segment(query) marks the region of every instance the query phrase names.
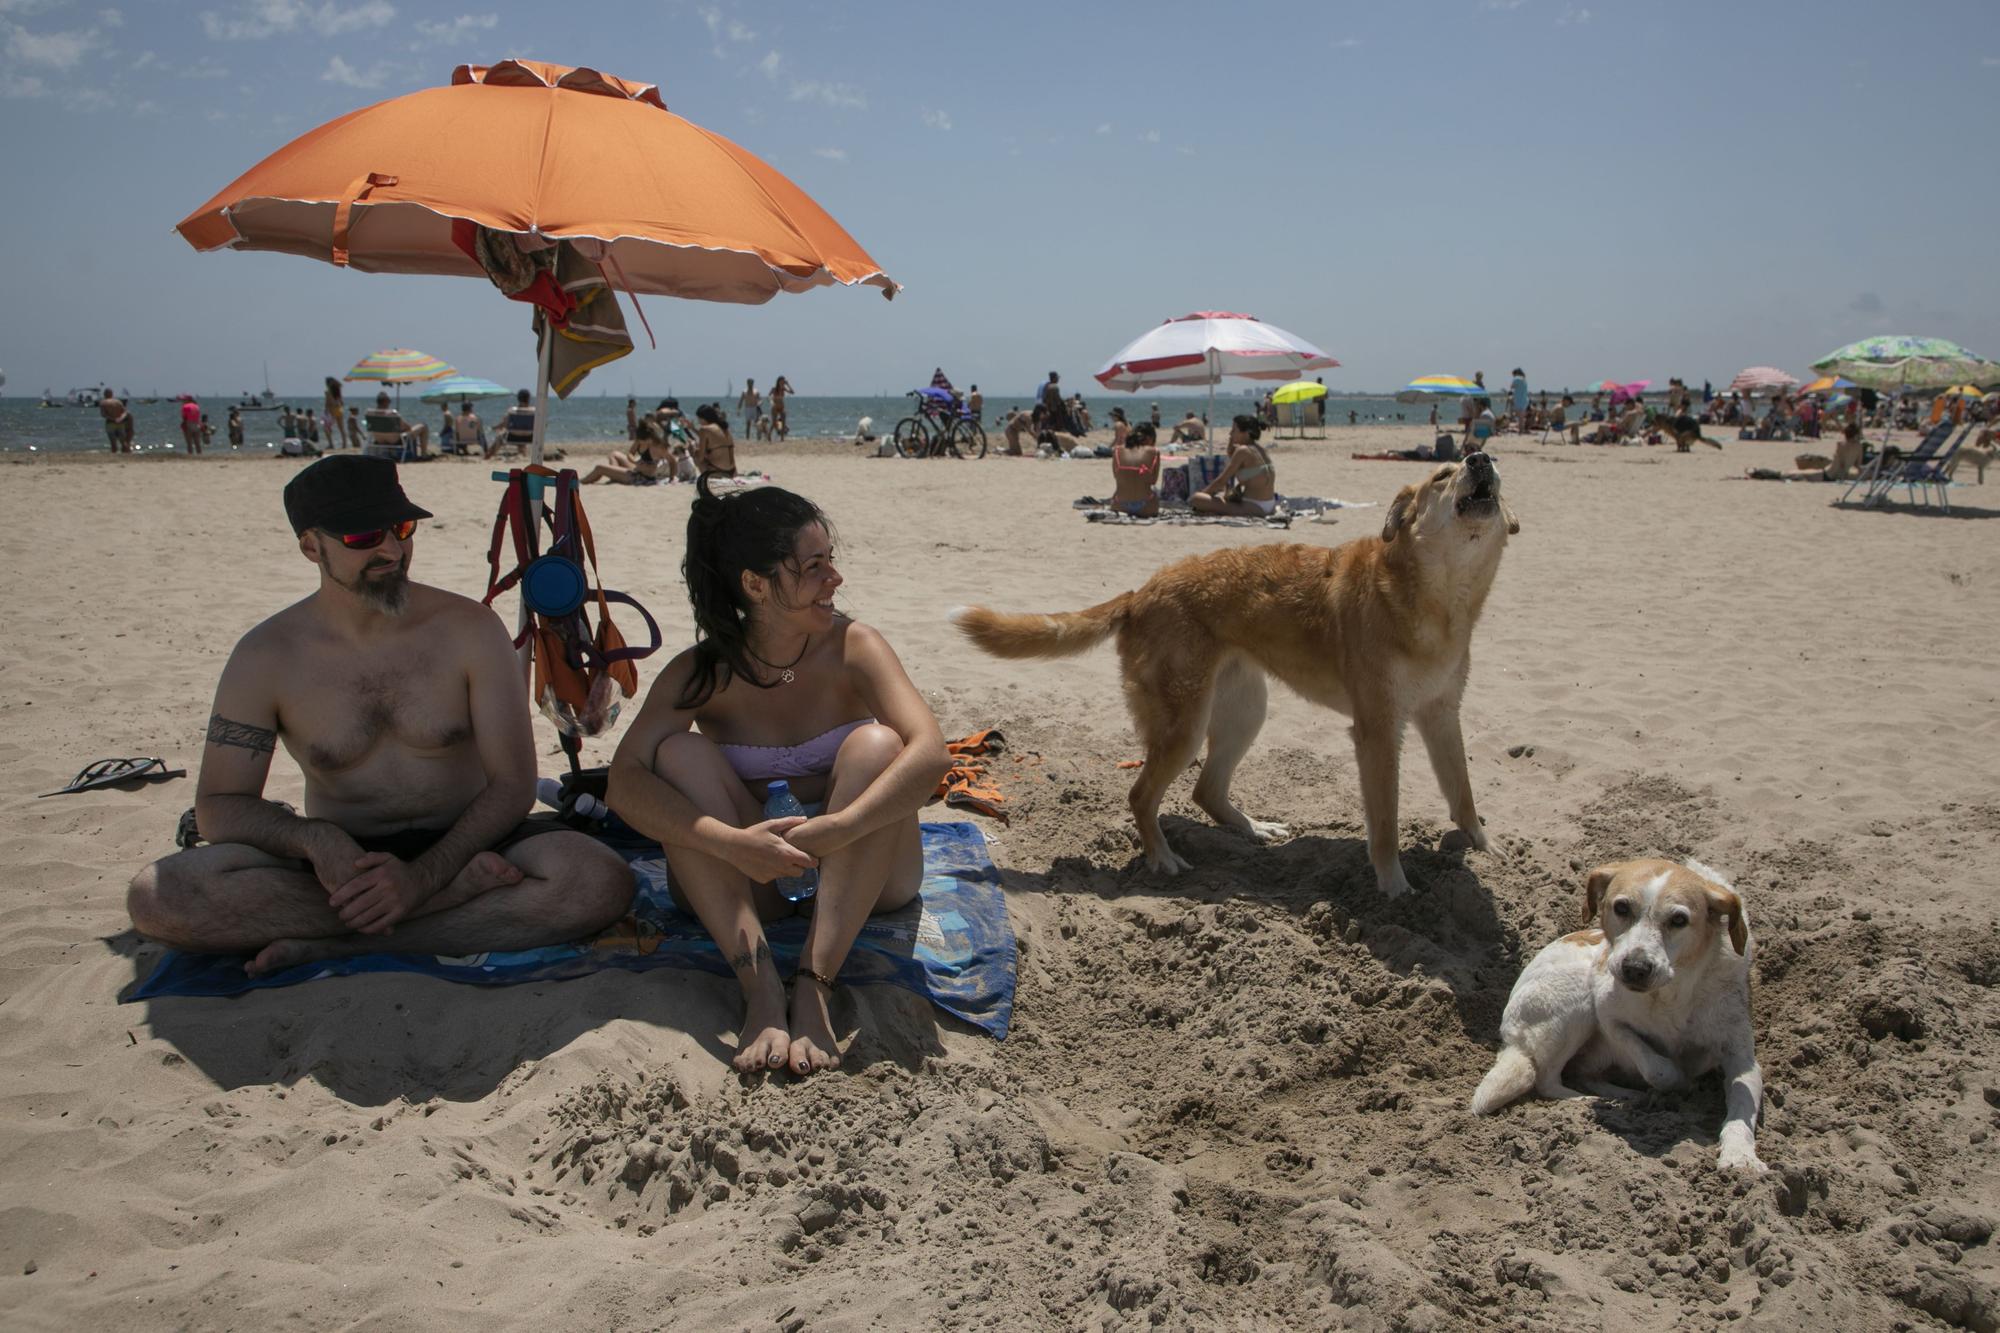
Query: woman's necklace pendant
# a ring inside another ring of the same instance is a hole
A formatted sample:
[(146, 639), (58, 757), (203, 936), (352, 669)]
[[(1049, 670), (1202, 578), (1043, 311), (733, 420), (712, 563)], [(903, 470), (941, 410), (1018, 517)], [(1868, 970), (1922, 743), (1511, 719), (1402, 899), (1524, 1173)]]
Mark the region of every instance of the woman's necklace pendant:
[(789, 684), (794, 682), (796, 677), (793, 670), (788, 668), (781, 671), (780, 676), (780, 684)]

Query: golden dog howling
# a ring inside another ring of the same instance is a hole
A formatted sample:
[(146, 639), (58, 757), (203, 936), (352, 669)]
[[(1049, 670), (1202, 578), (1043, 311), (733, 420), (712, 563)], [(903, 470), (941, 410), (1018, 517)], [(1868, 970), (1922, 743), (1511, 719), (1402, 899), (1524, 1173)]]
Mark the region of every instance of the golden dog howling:
[(1397, 855), (1398, 756), (1405, 723), (1416, 724), (1459, 833), (1447, 845), (1486, 849), (1487, 839), (1475, 809), (1460, 727), (1460, 702), (1469, 672), (1469, 644), (1510, 534), (1519, 532), (1491, 458), (1477, 452), (1397, 494), (1380, 535), (1329, 548), (1294, 544), (1243, 547), (1184, 559), (1160, 569), (1141, 588), (1079, 612), (1005, 615), (979, 606), (956, 613), (955, 624), (981, 649), (1007, 659), (1076, 654), (1116, 634), (1127, 700), (1146, 758), (1129, 798), (1149, 867), (1173, 875), (1189, 865), (1171, 849), (1159, 825), (1158, 808), (1168, 786), (1194, 759), (1205, 736), (1208, 749), (1193, 793), (1196, 804), (1219, 824), (1267, 841), (1287, 836), (1284, 826), (1249, 820), (1229, 799), (1231, 777), (1265, 719), (1267, 672), (1306, 698), (1352, 717), (1371, 863), (1382, 892), (1397, 897), (1410, 889)]

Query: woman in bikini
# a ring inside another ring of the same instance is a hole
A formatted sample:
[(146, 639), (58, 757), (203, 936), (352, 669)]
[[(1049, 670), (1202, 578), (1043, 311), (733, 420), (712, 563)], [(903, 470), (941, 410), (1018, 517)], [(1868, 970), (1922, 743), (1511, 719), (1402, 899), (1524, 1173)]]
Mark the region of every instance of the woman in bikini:
[(1128, 426), (1121, 419), (1114, 422), (1113, 467), (1115, 488), (1110, 507), (1119, 512), (1136, 517), (1157, 516), (1159, 505), (1156, 489), (1161, 465), (1154, 427), (1145, 422)]
[(736, 477), (735, 442), (721, 410), (713, 404), (702, 404), (695, 415), (700, 423), (695, 453), (698, 471), (701, 476), (717, 475)]
[(1276, 509), (1275, 471), (1269, 455), (1258, 442), (1263, 428), (1254, 416), (1240, 414), (1234, 418), (1229, 439), (1231, 452), (1224, 470), (1209, 485), (1190, 495), (1190, 505), (1197, 513), (1242, 516), (1270, 516)]
[[(627, 823), (662, 842), (676, 898), (693, 910), (722, 949), (744, 994), (745, 1012), (733, 1065), (743, 1073), (784, 1068), (799, 1076), (838, 1066), (841, 1054), (827, 1004), (857, 932), (872, 913), (900, 909), (916, 897), (924, 870), (917, 815), (950, 765), (939, 725), (880, 633), (833, 610), (840, 585), (827, 518), (810, 501), (772, 486), (714, 495), (705, 476), (689, 514), (684, 568), (698, 640), (663, 669), (613, 758), (607, 801)], [(818, 889), (789, 1004), (761, 926), (791, 910), (771, 883), (817, 865)], [(809, 812), (804, 818), (763, 818), (768, 782), (785, 779)]]

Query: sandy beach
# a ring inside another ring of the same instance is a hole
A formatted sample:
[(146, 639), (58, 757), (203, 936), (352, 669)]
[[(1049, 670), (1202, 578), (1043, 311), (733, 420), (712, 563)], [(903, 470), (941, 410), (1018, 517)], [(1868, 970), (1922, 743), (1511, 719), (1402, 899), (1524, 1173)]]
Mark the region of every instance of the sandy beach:
[[(614, 1328), (1578, 1328), (1728, 1324), (1856, 1330), (2000, 1325), (2000, 1005), (2000, 488), (1956, 487), (1952, 514), (1833, 509), (1836, 486), (1733, 481), (1749, 465), (1788, 467), (1794, 445), (1729, 443), (1725, 453), (1553, 446), (1507, 437), (1494, 450), (1520, 523), (1475, 640), (1465, 733), (1491, 853), (1439, 852), (1446, 810), (1414, 740), (1403, 767), (1404, 864), (1420, 891), (1392, 904), (1374, 890), (1346, 721), (1281, 691), (1235, 785), (1240, 805), (1295, 835), (1263, 848), (1206, 824), (1178, 782), (1164, 815), (1194, 871), (1170, 882), (1144, 872), (1125, 805), (1133, 743), (1108, 648), (1066, 662), (1003, 663), (971, 651), (945, 621), (954, 606), (1071, 610), (1135, 585), (1169, 558), (1249, 542), (1339, 543), (1380, 531), (1380, 506), (1272, 529), (1087, 524), (1070, 501), (1110, 493), (1110, 462), (872, 460), (842, 442), (741, 446), (740, 460), (820, 502), (837, 526), (848, 611), (885, 632), (951, 737), (999, 726), (1013, 747), (996, 768), (1012, 822), (983, 820), (1020, 942), (1013, 1034), (998, 1044), (896, 989), (843, 988), (834, 1013), (855, 1042), (835, 1075), (742, 1083), (727, 1068), (739, 1005), (731, 982), (672, 970), (488, 990), (399, 975), (335, 979), (235, 998), (118, 1003), (159, 954), (128, 930), (123, 889), (138, 866), (170, 850), (188, 780), (36, 801), (97, 756), (155, 754), (194, 770), (218, 670), (243, 630), (316, 586), (278, 502), (294, 459), (39, 459), (0, 469), (0, 552), (17, 602), (0, 649), (0, 857), (0, 1308), (9, 1327), (435, 1327), (479, 1324)], [(1588, 869), (1636, 855), (1694, 856), (1734, 877), (1757, 937), (1754, 1016), (1767, 1089), (1760, 1178), (1717, 1171), (1718, 1084), (1634, 1104), (1525, 1102), (1487, 1120), (1466, 1111), (1520, 964), (1578, 921)], [(675, 649), (693, 632), (679, 572), (690, 487), (594, 487), (587, 498), (607, 580), (648, 604)], [(479, 463), (406, 466), (410, 496), (438, 515), (419, 535), (413, 577), (478, 597), (497, 490)], [(1409, 448), (1424, 428), (1333, 428), (1330, 440), (1276, 443), (1280, 491), (1383, 505), (1427, 464), (1350, 460), (1355, 449)], [(268, 795), (298, 802), (300, 776), (281, 751)], [(543, 773), (560, 771), (552, 728), (536, 719)], [(609, 759), (617, 734), (587, 744), (586, 763)]]

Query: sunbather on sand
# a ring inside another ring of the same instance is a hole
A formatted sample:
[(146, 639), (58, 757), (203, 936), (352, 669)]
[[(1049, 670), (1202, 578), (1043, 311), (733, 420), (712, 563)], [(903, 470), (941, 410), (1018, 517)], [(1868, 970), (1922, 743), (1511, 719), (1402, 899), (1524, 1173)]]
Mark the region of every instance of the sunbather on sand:
[[(170, 855), (138, 872), (127, 895), (133, 923), (147, 937), (190, 951), (255, 954), (246, 967), (255, 975), (326, 957), (382, 952), (458, 955), (533, 947), (585, 937), (625, 913), (633, 893), (632, 875), (618, 855), (551, 820), (528, 820), (536, 772), (529, 716), (509, 635), (492, 611), (468, 599), (408, 580), (417, 521), (431, 516), (406, 498), (387, 459), (338, 454), (297, 473), (285, 489), (286, 508), (304, 557), (319, 566), (318, 590), (249, 631), (232, 652), (217, 690), (197, 787), (197, 822), (209, 845)], [(280, 737), (306, 776), (303, 819), (261, 798), (273, 753)]]
[(1859, 424), (1850, 424), (1845, 428), (1831, 460), (1816, 455), (1800, 455), (1795, 460), (1795, 471), (1783, 472), (1769, 468), (1750, 468), (1743, 474), (1752, 479), (1779, 479), (1791, 481), (1851, 481), (1859, 475), (1864, 465), (1865, 448)]
[(1233, 420), (1229, 441), (1231, 452), (1224, 470), (1209, 485), (1190, 495), (1190, 505), (1197, 513), (1249, 516), (1270, 516), (1276, 509), (1275, 471), (1269, 455), (1257, 441), (1263, 428), (1254, 416), (1238, 415)]
[[(832, 600), (841, 585), (827, 518), (808, 500), (773, 486), (713, 495), (704, 476), (689, 514), (684, 567), (698, 638), (660, 673), (613, 759), (608, 802), (627, 823), (662, 842), (676, 898), (692, 908), (721, 948), (742, 990), (746, 1006), (733, 1065), (743, 1073), (786, 1068), (798, 1076), (838, 1066), (841, 1054), (827, 1003), (836, 978), (869, 914), (903, 907), (917, 895), (924, 867), (917, 815), (950, 765), (938, 723), (879, 632), (836, 613)], [(818, 887), (789, 1005), (761, 926), (791, 909), (773, 883), (817, 865)], [(764, 818), (769, 782), (781, 777), (807, 806), (806, 818)]]
[(1115, 488), (1110, 507), (1128, 515), (1147, 518), (1158, 514), (1159, 505), (1156, 490), (1161, 465), (1155, 430), (1147, 421), (1126, 428), (1123, 443), (1114, 443), (1112, 460)]

